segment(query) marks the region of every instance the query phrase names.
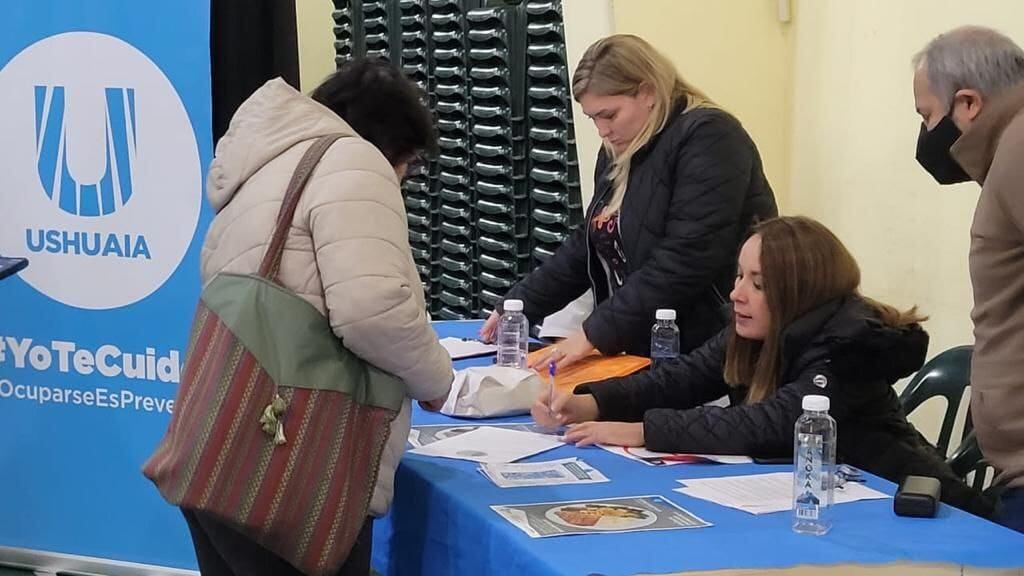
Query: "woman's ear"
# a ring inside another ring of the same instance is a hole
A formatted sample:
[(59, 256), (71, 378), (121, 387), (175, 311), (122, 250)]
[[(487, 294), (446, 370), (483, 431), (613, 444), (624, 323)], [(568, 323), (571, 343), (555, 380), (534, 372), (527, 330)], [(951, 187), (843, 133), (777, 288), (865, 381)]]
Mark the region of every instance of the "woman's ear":
[(652, 86), (646, 82), (642, 82), (638, 88), (636, 97), (645, 108), (649, 111), (653, 109), (656, 99), (655, 92)]

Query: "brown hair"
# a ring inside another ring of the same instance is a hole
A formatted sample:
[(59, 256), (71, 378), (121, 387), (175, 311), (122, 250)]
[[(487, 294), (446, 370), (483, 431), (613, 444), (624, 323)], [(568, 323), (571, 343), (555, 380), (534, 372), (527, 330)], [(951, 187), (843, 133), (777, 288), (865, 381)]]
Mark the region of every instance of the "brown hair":
[[(738, 335), (731, 328), (726, 351), (725, 380), (731, 386), (749, 385), (746, 403), (760, 402), (776, 391), (781, 365), (781, 334), (794, 320), (832, 299), (859, 294), (861, 275), (857, 262), (840, 240), (825, 225), (806, 217), (779, 217), (762, 222), (753, 228), (751, 236), (758, 235), (761, 241), (760, 264), (763, 289), (771, 319), (769, 332), (763, 341), (749, 340)], [(904, 326), (926, 320), (913, 308), (902, 312), (891, 306), (862, 296), (885, 324), (896, 327)]]
[(617, 34), (598, 40), (587, 49), (578, 64), (572, 80), (573, 97), (577, 102), (587, 93), (603, 96), (636, 96), (643, 85), (649, 87), (654, 95), (654, 104), (647, 122), (622, 153), (616, 153), (610, 146), (605, 148), (612, 162), (608, 177), (612, 182), (613, 194), (603, 213), (612, 214), (620, 208), (628, 181), (630, 162), (633, 155), (665, 127), (677, 105), (682, 102), (688, 109), (715, 105), (704, 93), (684, 80), (669, 59), (640, 37), (626, 34)]

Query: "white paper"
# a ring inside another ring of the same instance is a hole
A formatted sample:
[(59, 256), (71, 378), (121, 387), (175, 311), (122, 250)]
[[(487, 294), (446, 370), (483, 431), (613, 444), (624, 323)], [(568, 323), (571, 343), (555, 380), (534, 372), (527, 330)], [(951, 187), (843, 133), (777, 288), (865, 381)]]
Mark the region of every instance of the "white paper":
[(558, 437), (491, 426), (483, 426), (471, 431), (409, 451), (412, 453), (424, 455), (467, 460), (486, 463), (508, 463), (565, 445)]
[(544, 318), (539, 329), (539, 337), (544, 338), (567, 338), (579, 332), (582, 328), (582, 324), (594, 309), (593, 293), (589, 290), (564, 308)]
[(667, 466), (690, 463), (745, 464), (754, 462), (751, 458), (745, 456), (698, 454), (677, 454), (651, 451), (644, 448), (614, 446), (610, 445), (600, 444), (597, 446), (614, 454), (652, 466)]
[(445, 348), (453, 360), (485, 355), (496, 352), (497, 346), (483, 343), (477, 340), (465, 340), (460, 338), (450, 337), (439, 339), (440, 344)]
[[(754, 514), (760, 514), (792, 510), (792, 472), (779, 472), (745, 476), (676, 480), (685, 487), (675, 489), (676, 492), (714, 502), (721, 505), (738, 509)], [(837, 488), (834, 492), (834, 504), (842, 504), (860, 500), (889, 498), (886, 494), (870, 488), (860, 483), (847, 482), (842, 488)]]
[(469, 432), (483, 426), (501, 426), (520, 431), (544, 433), (537, 424), (527, 423), (481, 423), (420, 425), (414, 426), (410, 429), (409, 442), (415, 449), (442, 440)]
[(513, 487), (600, 483), (610, 481), (601, 472), (588, 465), (579, 458), (567, 458), (563, 459), (543, 462), (514, 464), (483, 464), (480, 468), (483, 473), (498, 486), (504, 488)]

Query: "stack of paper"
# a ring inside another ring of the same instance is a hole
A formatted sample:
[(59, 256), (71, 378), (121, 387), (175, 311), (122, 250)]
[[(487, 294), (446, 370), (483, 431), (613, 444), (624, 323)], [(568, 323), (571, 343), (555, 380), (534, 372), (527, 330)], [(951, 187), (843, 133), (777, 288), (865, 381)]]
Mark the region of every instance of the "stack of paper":
[(558, 460), (543, 462), (515, 464), (484, 464), (480, 465), (480, 471), (499, 487), (506, 488), (510, 487), (541, 486), (568, 484), (584, 484), (606, 482), (610, 481), (601, 472), (591, 467), (578, 458), (567, 458)]
[(508, 429), (504, 427), (482, 426), (471, 431), (442, 440), (411, 450), (414, 454), (466, 460), (488, 463), (508, 463), (565, 445), (562, 441), (555, 436)]
[(644, 448), (612, 446), (612, 445), (599, 444), (598, 446), (614, 454), (647, 464), (651, 466), (665, 466), (688, 463), (746, 464), (744, 463), (752, 463), (752, 459), (746, 456), (699, 454), (668, 453), (651, 451)]
[[(792, 472), (780, 472), (745, 476), (676, 480), (685, 487), (674, 489), (677, 492), (755, 514), (787, 511), (792, 509)], [(880, 499), (890, 497), (885, 494), (858, 483), (847, 482), (842, 488), (836, 489), (834, 493), (834, 505), (868, 499)]]
[(483, 343), (477, 340), (446, 337), (439, 341), (453, 359), (460, 359), (491, 354), (496, 352), (497, 346)]

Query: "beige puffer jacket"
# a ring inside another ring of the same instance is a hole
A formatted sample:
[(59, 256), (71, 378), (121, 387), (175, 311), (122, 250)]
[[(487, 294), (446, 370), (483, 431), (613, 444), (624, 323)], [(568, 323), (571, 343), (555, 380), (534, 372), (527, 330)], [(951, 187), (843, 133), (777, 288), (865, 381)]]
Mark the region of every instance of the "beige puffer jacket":
[[(334, 331), (353, 353), (404, 380), (410, 398), (429, 401), (446, 395), (453, 377), (451, 362), (428, 322), (421, 284), (409, 249), (406, 215), (396, 175), (384, 156), (333, 112), (295, 90), (278, 78), (263, 85), (237, 111), (225, 136), (218, 142), (207, 180), (207, 195), (217, 214), (210, 227), (201, 253), (201, 276), (204, 284), (221, 272), (256, 273), (269, 240), (287, 185), (300, 159), (316, 137), (334, 133), (346, 135), (331, 146), (312, 175), (298, 205), (280, 269), (279, 281), (327, 316)], [(385, 513), (391, 502), (395, 469), (406, 444), (410, 423), (410, 402), (408, 397), (391, 430), (370, 510), (376, 517)]]

